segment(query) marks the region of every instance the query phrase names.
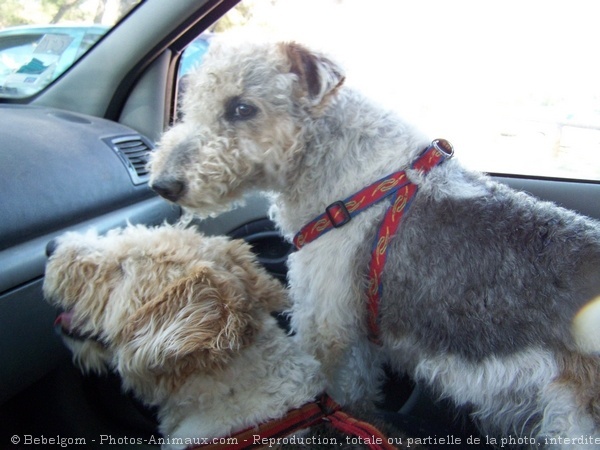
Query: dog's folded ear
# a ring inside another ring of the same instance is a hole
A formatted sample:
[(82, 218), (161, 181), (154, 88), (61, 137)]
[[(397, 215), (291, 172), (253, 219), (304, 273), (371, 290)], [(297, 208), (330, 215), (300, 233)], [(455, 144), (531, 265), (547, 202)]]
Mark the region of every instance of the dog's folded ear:
[(298, 76), (300, 88), (299, 96), (306, 100), (311, 107), (318, 107), (326, 104), (327, 100), (333, 95), (337, 88), (343, 84), (345, 77), (342, 69), (334, 62), (322, 55), (311, 51), (296, 43), (292, 42), (282, 44), (287, 57), (291, 65), (290, 71)]
[(227, 250), (233, 264), (227, 268), (230, 273), (245, 286), (248, 301), (260, 305), (268, 312), (280, 312), (290, 307), (289, 299), (281, 282), (276, 279), (267, 272), (265, 268), (260, 265), (252, 251), (250, 245), (241, 240), (231, 240)]
[(240, 287), (221, 279), (208, 268), (204, 268), (191, 276), (178, 280), (170, 285), (157, 297), (146, 303), (131, 316), (121, 334), (117, 352), (117, 369), (122, 375), (151, 373), (157, 375), (176, 372), (180, 373), (195, 370), (209, 370), (223, 365), (237, 352), (249, 343), (258, 325), (244, 304), (244, 300), (240, 294)]

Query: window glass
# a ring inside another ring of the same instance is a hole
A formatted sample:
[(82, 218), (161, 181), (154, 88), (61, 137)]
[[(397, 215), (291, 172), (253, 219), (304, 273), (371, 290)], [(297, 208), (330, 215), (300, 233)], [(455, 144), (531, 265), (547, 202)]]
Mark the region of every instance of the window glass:
[[(457, 156), (468, 166), (488, 172), (600, 180), (600, 65), (597, 57), (600, 29), (597, 22), (600, 6), (596, 0), (450, 0), (245, 0), (209, 31), (213, 33), (238, 28), (244, 28), (286, 39), (294, 39), (330, 53), (347, 68), (347, 81), (384, 105), (393, 109), (432, 137), (444, 137), (454, 144)], [(186, 73), (194, 61), (184, 59)]]
[(141, 0), (92, 0), (82, 1), (62, 0), (21, 0), (3, 2), (0, 6), (0, 97), (26, 97), (38, 92), (63, 73), (128, 12)]

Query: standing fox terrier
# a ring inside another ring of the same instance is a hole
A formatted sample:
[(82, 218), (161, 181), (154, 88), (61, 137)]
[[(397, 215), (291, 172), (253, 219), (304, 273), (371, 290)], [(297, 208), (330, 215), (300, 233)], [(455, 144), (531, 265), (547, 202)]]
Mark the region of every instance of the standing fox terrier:
[(273, 193), (272, 216), (285, 236), (300, 249), (289, 258), (289, 277), (292, 300), (292, 324), (303, 347), (321, 361), (331, 394), (343, 404), (375, 397), (380, 384), (382, 363), (387, 362), (467, 409), (485, 433), (536, 438), (535, 443), (562, 445), (566, 439), (588, 436), (600, 439), (600, 341), (598, 315), (590, 327), (590, 312), (600, 307), (600, 223), (496, 183), (482, 174), (464, 169), (452, 155), (452, 146), (445, 140), (430, 141), (393, 113), (380, 107), (344, 83), (344, 72), (331, 58), (294, 43), (237, 43), (213, 42), (202, 67), (193, 75), (183, 101), (183, 120), (166, 132), (151, 164), (151, 185), (161, 195), (202, 216), (223, 211), (241, 198), (245, 191), (258, 188)]

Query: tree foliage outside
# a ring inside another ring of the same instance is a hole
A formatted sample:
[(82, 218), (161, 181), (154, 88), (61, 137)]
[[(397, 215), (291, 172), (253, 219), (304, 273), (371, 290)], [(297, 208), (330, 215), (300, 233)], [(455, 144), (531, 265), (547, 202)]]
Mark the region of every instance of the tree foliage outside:
[(1, 0), (0, 5), (0, 29), (13, 26), (35, 24), (79, 23), (111, 25), (126, 14), (140, 0)]
[(252, 16), (251, 11), (253, 2), (240, 2), (231, 10), (211, 27), (211, 32), (222, 32), (234, 27), (241, 26), (247, 24)]

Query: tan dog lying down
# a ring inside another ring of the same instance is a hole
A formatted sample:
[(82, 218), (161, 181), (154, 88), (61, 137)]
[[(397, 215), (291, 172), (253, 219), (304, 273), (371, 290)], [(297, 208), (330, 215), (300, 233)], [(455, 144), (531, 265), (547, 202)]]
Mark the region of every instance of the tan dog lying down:
[[(278, 325), (270, 312), (286, 308), (286, 293), (282, 286), (257, 263), (247, 244), (222, 237), (206, 237), (191, 229), (167, 226), (151, 229), (139, 226), (129, 227), (101, 237), (94, 233), (82, 234), (69, 233), (60, 238), (47, 266), (44, 290), (47, 299), (65, 311), (59, 318), (65, 341), (73, 353), (74, 361), (85, 371), (103, 372), (109, 369), (117, 371), (125, 387), (147, 404), (158, 406), (160, 430), (165, 448), (182, 448), (230, 436), (245, 437), (251, 445), (262, 435), (254, 427), (249, 435), (236, 435), (240, 431), (266, 423), (268, 428), (273, 426), (272, 419), (291, 420), (288, 411), (319, 412), (330, 400), (314, 403), (324, 389), (319, 363), (301, 349)], [(335, 417), (331, 416), (306, 434), (296, 436), (305, 438), (295, 448), (319, 448), (318, 443), (347, 442), (342, 434), (330, 431)], [(361, 426), (362, 422), (351, 422), (351, 427)], [(361, 431), (372, 432), (368, 424)], [(388, 448), (385, 440), (381, 446), (372, 448)], [(289, 433), (281, 438), (290, 440)]]

